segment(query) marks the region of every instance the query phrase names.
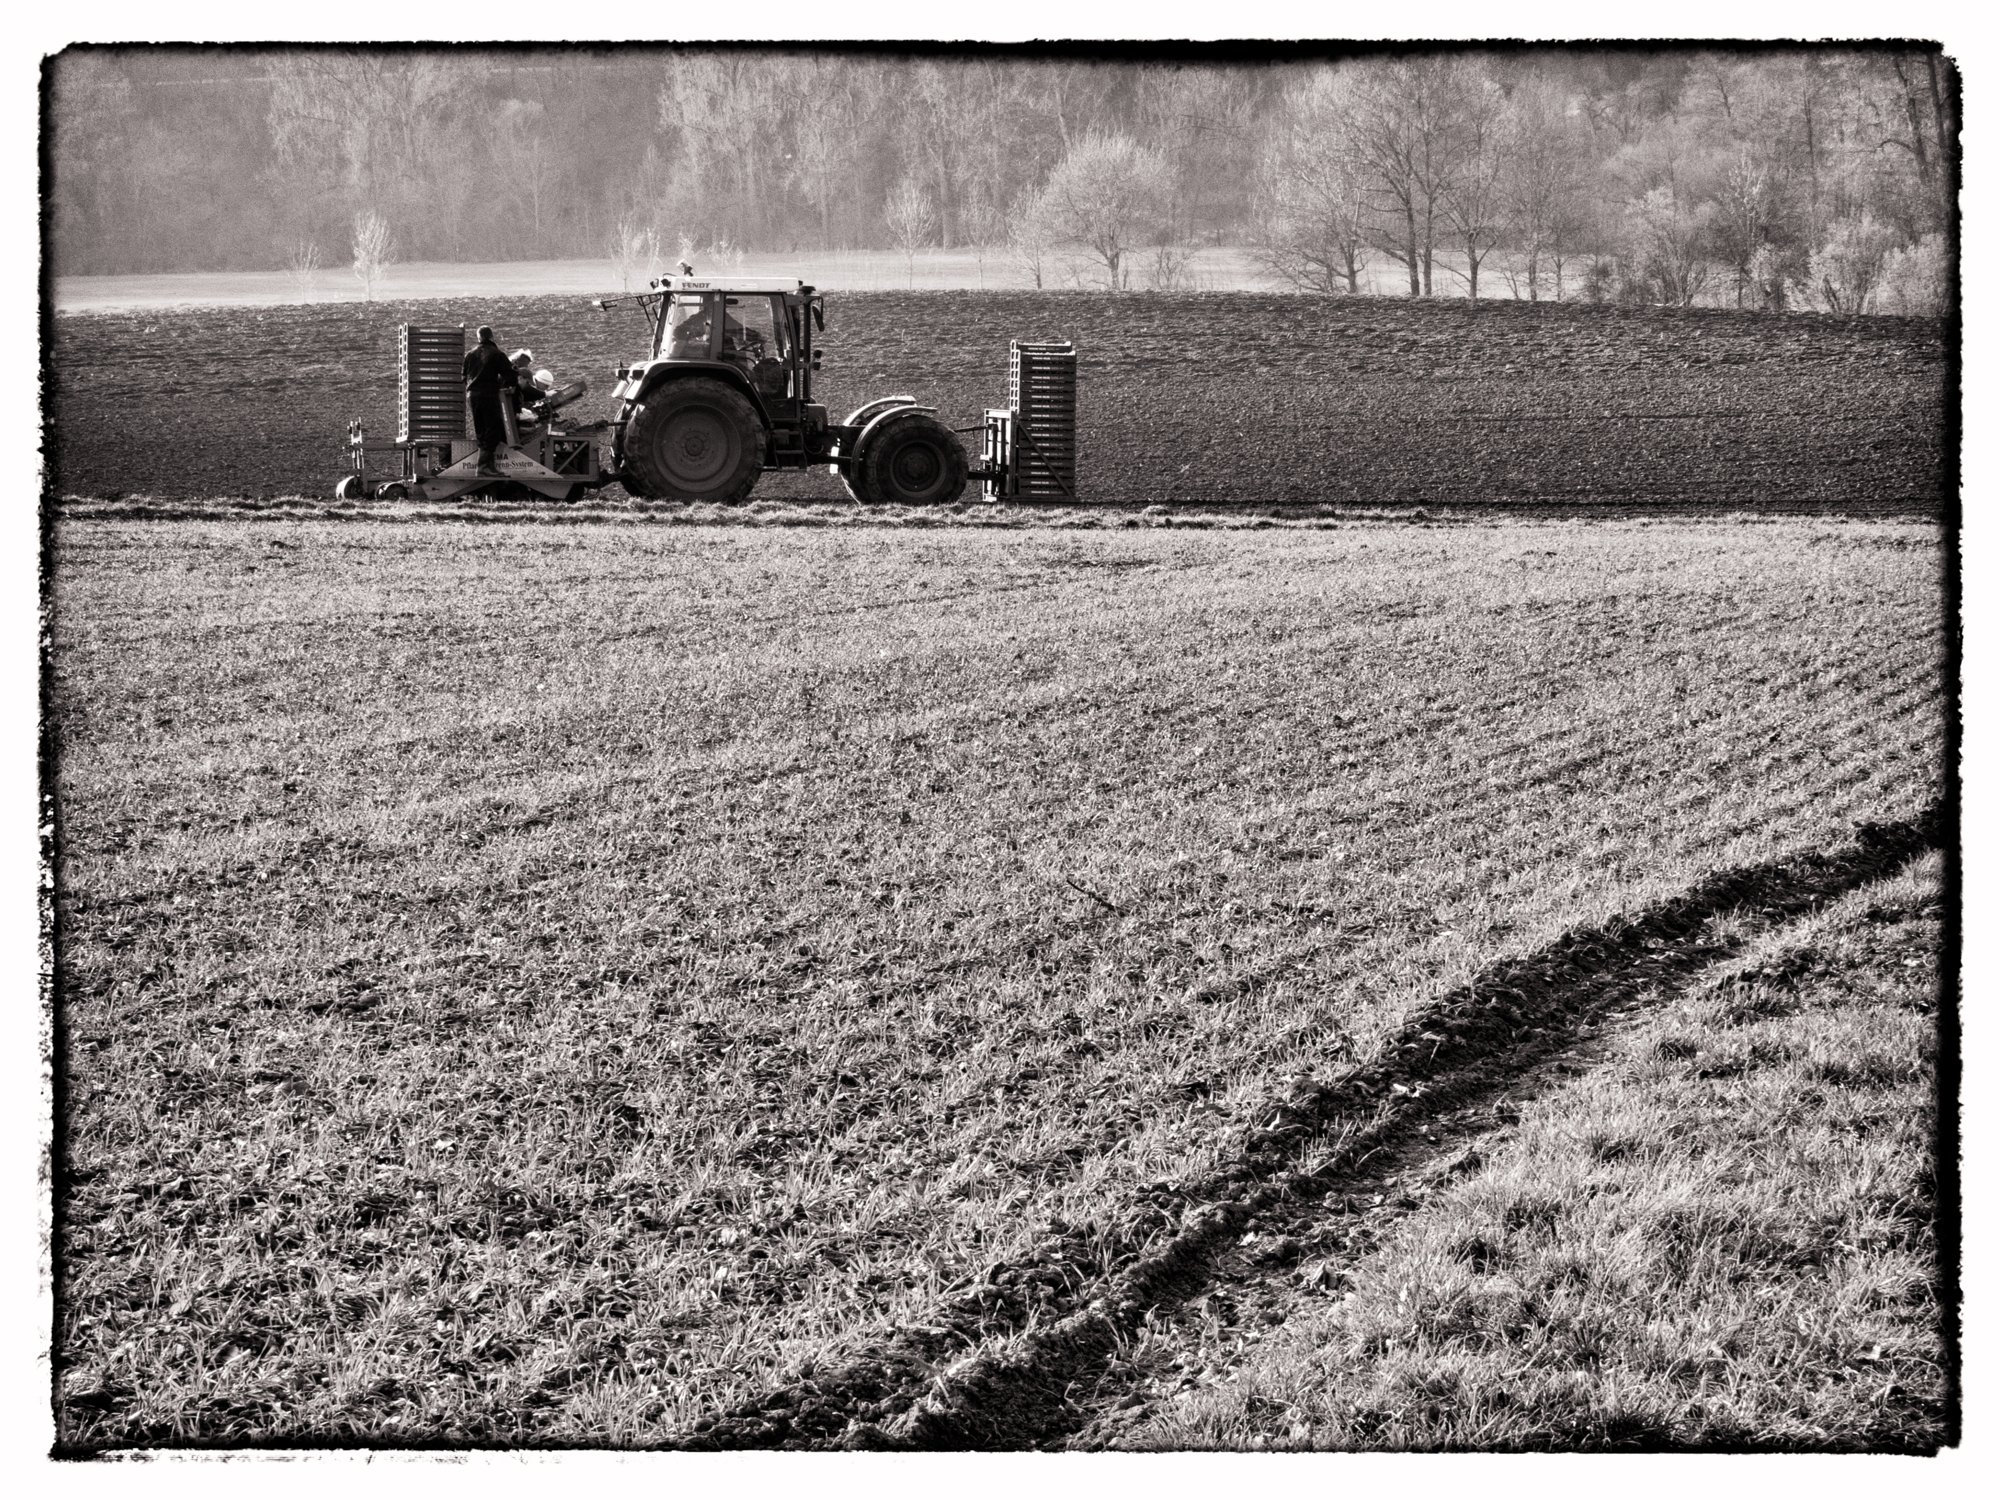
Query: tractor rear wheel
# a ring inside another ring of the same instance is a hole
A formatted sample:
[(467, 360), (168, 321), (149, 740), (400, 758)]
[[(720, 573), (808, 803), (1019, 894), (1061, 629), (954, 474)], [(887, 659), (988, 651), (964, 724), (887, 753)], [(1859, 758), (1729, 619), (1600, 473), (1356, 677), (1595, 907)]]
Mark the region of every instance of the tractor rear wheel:
[(934, 417), (922, 412), (893, 418), (872, 436), (860, 457), (856, 486), (861, 498), (875, 503), (942, 504), (958, 500), (967, 481), (967, 459), (955, 435)]
[(640, 485), (644, 497), (733, 503), (747, 497), (763, 467), (766, 437), (761, 422), (748, 400), (721, 380), (689, 375), (668, 382), (635, 408), (626, 424), (623, 446), (625, 468)]

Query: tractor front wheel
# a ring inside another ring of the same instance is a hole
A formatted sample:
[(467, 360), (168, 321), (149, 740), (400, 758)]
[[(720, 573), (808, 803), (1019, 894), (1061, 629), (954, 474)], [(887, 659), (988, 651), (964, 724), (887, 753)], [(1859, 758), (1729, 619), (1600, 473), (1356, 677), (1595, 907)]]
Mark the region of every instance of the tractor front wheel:
[(368, 491), (359, 474), (349, 474), (339, 481), (335, 490), (335, 498), (342, 501), (364, 500), (368, 498)]
[(634, 408), (625, 428), (623, 446), (624, 466), (645, 497), (734, 503), (747, 497), (763, 468), (766, 433), (750, 402), (725, 383), (708, 377), (688, 376), (667, 382)]
[(937, 419), (921, 412), (891, 419), (871, 437), (860, 457), (856, 486), (862, 498), (876, 503), (943, 504), (958, 500), (966, 484), (968, 464), (957, 437)]

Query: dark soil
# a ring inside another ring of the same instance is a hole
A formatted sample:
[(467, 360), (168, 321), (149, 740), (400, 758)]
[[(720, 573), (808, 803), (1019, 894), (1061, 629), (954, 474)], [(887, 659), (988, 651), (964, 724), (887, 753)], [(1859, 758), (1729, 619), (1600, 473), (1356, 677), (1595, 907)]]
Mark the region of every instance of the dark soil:
[[(962, 429), (1005, 400), (1008, 339), (1074, 339), (1080, 351), (1080, 500), (1130, 504), (1191, 502), (1693, 506), (1937, 514), (1946, 496), (1947, 366), (1942, 325), (1932, 320), (1486, 302), (1292, 298), (1264, 294), (853, 293), (830, 298), (821, 394), (836, 418), (874, 395), (907, 391)], [(613, 365), (641, 353), (647, 329), (634, 309), (604, 313), (569, 297), (78, 315), (54, 320), (53, 486), (57, 495), (262, 496), (328, 493), (343, 471), (346, 422), (361, 417), (379, 441), (395, 436), (397, 325), (492, 322), (507, 346), (529, 345), (562, 378), (589, 377), (583, 417), (608, 416)], [(764, 477), (759, 497), (839, 498), (838, 481), (821, 470)]]

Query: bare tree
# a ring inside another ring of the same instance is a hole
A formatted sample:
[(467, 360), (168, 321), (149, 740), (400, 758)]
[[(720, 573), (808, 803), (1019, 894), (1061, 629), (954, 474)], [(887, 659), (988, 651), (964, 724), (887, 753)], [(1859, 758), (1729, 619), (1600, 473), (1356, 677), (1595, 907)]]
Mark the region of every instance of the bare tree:
[(1025, 77), (1025, 85), (1042, 116), (1054, 126), (1055, 158), (1112, 123), (1115, 113), (1114, 97), (1119, 88), (1124, 70), (1113, 64), (1058, 60), (1041, 62), (1022, 62), (1012, 66)]
[(1503, 114), (1505, 100), (1498, 85), (1470, 62), (1461, 77), (1454, 111), (1456, 118), (1453, 169), (1439, 180), (1442, 212), (1466, 258), (1466, 271), (1456, 273), (1466, 282), (1468, 299), (1478, 300), (1481, 263), (1502, 240), (1502, 184), (1511, 145)]
[(378, 213), (371, 209), (357, 214), (354, 221), (352, 246), (354, 275), (363, 283), (366, 300), (372, 301), (374, 289), (389, 265), (393, 263), (396, 252), (395, 238), (388, 222)]
[(1407, 268), (1409, 295), (1431, 295), (1441, 215), (1463, 153), (1464, 59), (1447, 54), (1385, 60), (1366, 60), (1338, 65), (1355, 77), (1343, 100), (1341, 128), (1364, 172), (1375, 212), (1372, 240), (1378, 249)]
[(287, 198), (327, 205), (330, 224), (356, 213), (381, 212), (419, 237), (416, 249), (443, 248), (454, 232), (450, 214), (439, 214), (435, 202), (441, 181), (473, 171), (466, 112), (477, 85), (472, 68), (445, 53), (393, 52), (357, 48), (291, 51), (271, 59), (267, 119), (276, 180), (282, 181)]
[(1636, 274), (1628, 278), (1629, 284), (1647, 300), (1674, 306), (1690, 306), (1708, 283), (1711, 268), (1707, 253), (1707, 228), (1713, 216), (1712, 205), (1705, 203), (1690, 204), (1677, 197), (1671, 188), (1662, 185), (1627, 206), (1626, 233)]
[(1794, 293), (1802, 304), (1819, 311), (1852, 314), (1867, 312), (1883, 273), (1885, 261), (1895, 247), (1894, 232), (1864, 209), (1857, 217), (1837, 221), (1829, 227), (1825, 242), (1811, 253), (1808, 275)]
[(1741, 308), (1754, 285), (1751, 269), (1756, 252), (1768, 240), (1770, 229), (1770, 180), (1767, 172), (1746, 148), (1740, 148), (1715, 194), (1714, 246), (1733, 274), (1736, 306)]
[(853, 72), (829, 59), (811, 59), (804, 81), (812, 105), (797, 114), (791, 178), (817, 219), (819, 248), (827, 249), (833, 246), (833, 210), (847, 196), (852, 176), (848, 170), (855, 150), (858, 105), (852, 85)]
[(915, 176), (905, 176), (890, 193), (884, 209), (884, 220), (894, 243), (905, 255), (910, 284), (914, 287), (914, 258), (917, 250), (930, 242), (938, 222), (936, 208), (926, 187)]
[(556, 165), (544, 126), (544, 109), (538, 101), (509, 100), (500, 108), (487, 139), (499, 171), (505, 198), (511, 209), (512, 232), (507, 237), (509, 243), (525, 246), (534, 256), (544, 252), (544, 219), (557, 177)]
[(960, 191), (969, 176), (964, 168), (980, 125), (977, 108), (969, 107), (971, 88), (987, 64), (965, 59), (926, 60), (912, 65), (902, 80), (906, 106), (914, 127), (909, 136), (932, 200), (933, 223), (929, 232), (946, 249), (959, 242), (964, 232), (960, 219)]
[(1174, 63), (1139, 67), (1134, 102), (1140, 136), (1165, 157), (1169, 171), (1169, 217), (1178, 238), (1195, 239), (1205, 232), (1217, 234), (1246, 211), (1253, 179), (1255, 136), (1252, 126), (1258, 93), (1242, 70), (1219, 65)]
[(1584, 248), (1593, 220), (1590, 145), (1580, 112), (1565, 90), (1548, 77), (1532, 75), (1518, 81), (1509, 99), (1509, 144), (1506, 168), (1500, 182), (1501, 209), (1514, 248), (1523, 259), (1529, 300), (1539, 300), (1544, 262), (1552, 269), (1555, 300), (1563, 299), (1565, 262)]
[(1147, 260), (1147, 283), (1150, 290), (1168, 292), (1191, 291), (1196, 289), (1196, 279), (1193, 269), (1193, 251), (1188, 246), (1167, 242), (1152, 248)]
[(1007, 248), (1010, 258), (1031, 280), (1036, 290), (1043, 289), (1051, 266), (1054, 235), (1045, 203), (1039, 190), (1029, 187), (1022, 190), (1008, 212), (1005, 231)]
[(984, 288), (984, 268), (986, 259), (994, 246), (1005, 238), (1007, 227), (1005, 212), (983, 190), (966, 196), (961, 209), (960, 223), (973, 251), (979, 287)]
[(1934, 206), (1944, 215), (1949, 215), (1949, 188), (1946, 182), (1950, 160), (1950, 144), (1955, 134), (1949, 102), (1951, 95), (1947, 64), (1939, 53), (1913, 57), (1891, 53), (1889, 60), (1899, 87), (1898, 94), (1907, 133), (1891, 136), (1885, 141), (1909, 151), (1919, 182)]
[(1343, 125), (1353, 75), (1317, 68), (1284, 96), (1274, 136), (1267, 144), (1258, 178), (1252, 233), (1253, 253), (1266, 269), (1297, 289), (1327, 294), (1358, 294), (1370, 252), (1368, 187)]
[(1888, 253), (1883, 262), (1877, 291), (1878, 310), (1912, 316), (1941, 317), (1950, 311), (1953, 288), (1950, 261), (1943, 234), (1934, 232), (1924, 236), (1916, 243)]
[(641, 221), (635, 216), (628, 216), (620, 219), (612, 233), (609, 244), (610, 258), (624, 290), (630, 291), (633, 274), (637, 272), (647, 279), (657, 275), (661, 260), (661, 247), (659, 230), (655, 225)]
[(1052, 229), (1063, 239), (1079, 244), (1104, 268), (1107, 287), (1118, 291), (1130, 284), (1125, 259), (1134, 247), (1155, 240), (1168, 210), (1169, 176), (1164, 157), (1125, 135), (1093, 135), (1072, 148), (1052, 171), (1041, 195)]
[(316, 241), (303, 237), (294, 242), (287, 255), (286, 272), (297, 299), (302, 302), (310, 301), (317, 284), (322, 262), (320, 248)]
[(756, 243), (763, 237), (771, 211), (781, 198), (771, 189), (784, 157), (771, 140), (772, 125), (785, 117), (780, 105), (787, 58), (754, 52), (687, 50), (667, 53), (658, 101), (658, 125), (673, 143), (676, 218), (704, 240)]

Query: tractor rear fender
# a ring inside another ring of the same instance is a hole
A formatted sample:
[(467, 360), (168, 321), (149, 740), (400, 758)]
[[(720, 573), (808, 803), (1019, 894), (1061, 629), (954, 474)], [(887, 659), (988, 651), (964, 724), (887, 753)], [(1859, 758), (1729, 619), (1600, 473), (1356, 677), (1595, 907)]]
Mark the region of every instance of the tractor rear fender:
[(917, 399), (912, 395), (898, 394), (879, 398), (864, 405), (850, 414), (843, 425), (858, 428), (866, 425), (875, 416), (888, 409), (899, 406), (914, 406)]
[(828, 456), (830, 464), (837, 470), (858, 458), (860, 436), (875, 418), (887, 411), (916, 406), (916, 397), (905, 393), (878, 398), (852, 411), (843, 423), (829, 426), (828, 432), (835, 446)]
[(874, 435), (887, 424), (903, 416), (914, 413), (936, 414), (937, 407), (918, 404), (911, 400), (895, 397), (895, 403), (879, 411), (867, 420), (851, 444), (842, 443), (840, 458), (847, 461), (859, 461)]

